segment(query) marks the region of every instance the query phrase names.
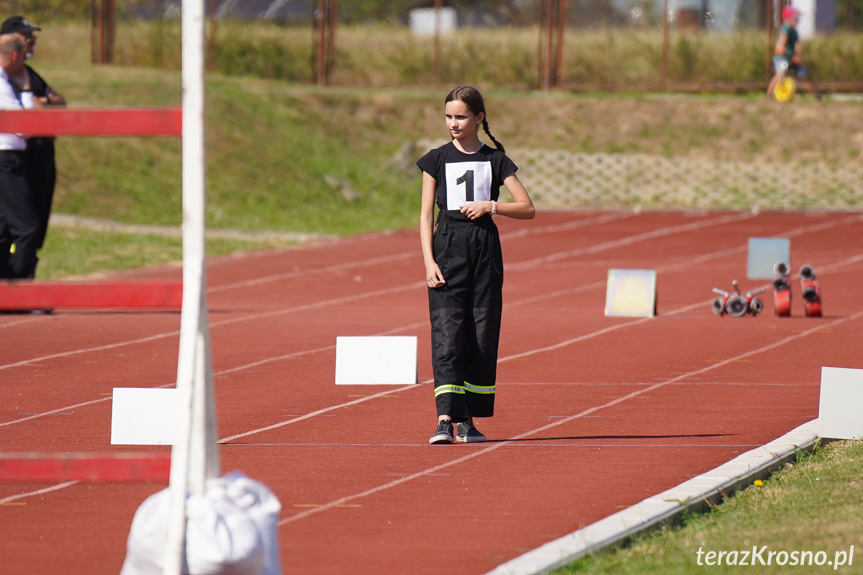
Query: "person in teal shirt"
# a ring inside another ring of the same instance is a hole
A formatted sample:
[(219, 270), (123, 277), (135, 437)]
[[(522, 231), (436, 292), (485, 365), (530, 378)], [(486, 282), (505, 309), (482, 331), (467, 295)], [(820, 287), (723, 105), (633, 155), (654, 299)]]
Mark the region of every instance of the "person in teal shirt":
[(798, 32), (796, 28), (800, 15), (800, 11), (789, 4), (783, 8), (783, 21), (775, 49), (774, 60), (775, 73), (768, 86), (767, 96), (772, 98), (776, 87), (783, 79), (789, 68), (796, 72), (797, 76), (806, 83), (810, 91), (820, 100), (821, 96), (802, 62), (801, 51), (802, 44), (800, 41)]

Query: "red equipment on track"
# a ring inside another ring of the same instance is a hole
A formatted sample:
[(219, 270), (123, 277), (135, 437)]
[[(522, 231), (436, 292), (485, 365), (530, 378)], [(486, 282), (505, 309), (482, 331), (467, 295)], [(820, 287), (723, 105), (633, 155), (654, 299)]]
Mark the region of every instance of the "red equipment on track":
[(800, 268), (799, 273), (805, 313), (806, 317), (822, 317), (820, 288), (813, 268), (809, 265), (805, 265)]
[(788, 272), (788, 266), (783, 262), (778, 262), (774, 267), (774, 277), (773, 281), (774, 299), (774, 306), (776, 315), (780, 317), (788, 317), (791, 313), (790, 309), (791, 293)]
[(753, 297), (763, 292), (765, 288), (760, 289), (752, 292), (747, 292), (744, 297), (739, 290), (737, 280), (732, 281), (734, 290), (733, 294), (715, 287), (713, 291), (721, 296), (715, 299), (712, 303), (712, 308), (715, 314), (722, 316), (726, 313), (735, 317), (742, 317), (748, 314), (757, 315), (763, 310), (763, 304), (760, 299)]

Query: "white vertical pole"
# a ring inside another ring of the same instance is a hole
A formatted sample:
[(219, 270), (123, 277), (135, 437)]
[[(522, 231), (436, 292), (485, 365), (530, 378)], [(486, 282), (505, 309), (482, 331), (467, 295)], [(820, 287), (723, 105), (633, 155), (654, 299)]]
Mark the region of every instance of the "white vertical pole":
[(204, 92), (205, 0), (186, 0), (182, 6), (182, 81), (183, 87), (182, 154), (183, 254), (183, 294), (177, 384), (179, 398), (177, 443), (173, 446), (170, 482), (171, 505), (168, 519), (163, 567), (163, 575), (180, 575), (185, 556), (186, 500), (189, 493), (204, 494), (207, 479), (219, 475), (219, 466), (212, 375), (205, 291), (205, 195)]

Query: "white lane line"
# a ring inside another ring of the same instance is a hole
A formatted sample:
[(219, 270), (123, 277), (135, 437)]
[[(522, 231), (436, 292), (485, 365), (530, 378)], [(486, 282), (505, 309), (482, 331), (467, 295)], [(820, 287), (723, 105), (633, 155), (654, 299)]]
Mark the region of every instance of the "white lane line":
[[(557, 261), (564, 259), (587, 254), (593, 254), (611, 249), (630, 245), (648, 240), (723, 224), (753, 218), (756, 214), (749, 212), (741, 214), (734, 214), (717, 218), (668, 227), (637, 234), (623, 238), (572, 250), (566, 250), (524, 262), (514, 264), (515, 268), (519, 270)], [(510, 265), (508, 269), (512, 269), (513, 265)]]
[(66, 488), (78, 483), (80, 482), (76, 480), (62, 483), (46, 488), (10, 496), (0, 499), (0, 505), (8, 504), (14, 501), (21, 499), (51, 492)]
[(374, 399), (396, 393), (417, 387), (412, 384), (406, 386), (381, 392), (335, 406), (325, 408), (294, 418), (261, 428), (233, 435), (219, 440), (220, 443), (226, 443), (234, 441), (241, 438), (276, 429), (292, 424), (297, 423), (316, 416), (327, 413), (336, 409), (340, 409), (356, 405)]
[(401, 485), (408, 482), (468, 461), (510, 445), (515, 442), (557, 427), (602, 410), (612, 407), (693, 376), (705, 373), (755, 355), (763, 353), (818, 332), (863, 317), (863, 311), (816, 326), (778, 341), (724, 360), (716, 362), (710, 365), (630, 393), (600, 405), (586, 409), (579, 413), (526, 432), (510, 439), (478, 450), (445, 463), (440, 464), (364, 491), (339, 498), (330, 502), (280, 520), (279, 525), (285, 525), (344, 504), (376, 494)]
[[(403, 291), (417, 289), (425, 284), (422, 280), (391, 288), (299, 306), (278, 310), (245, 315), (241, 317), (217, 321), (211, 321), (209, 325), (211, 329), (240, 322), (255, 321), (265, 318), (337, 305), (383, 296)], [(172, 331), (127, 341), (79, 349), (23, 360), (9, 364), (0, 365), (0, 370), (7, 370), (53, 359), (57, 359), (81, 354), (108, 350), (179, 336), (179, 330)], [(699, 222), (667, 227), (650, 233), (650, 235), (669, 235), (680, 229), (690, 230), (753, 216), (748, 213), (736, 216), (725, 216)], [(617, 242), (605, 242), (602, 249), (610, 249), (632, 242), (626, 238)], [(552, 255), (534, 259), (520, 265), (529, 265), (544, 262)], [(391, 261), (385, 257), (367, 261)], [(307, 270), (302, 274), (311, 274), (315, 270)], [(404, 253), (401, 257), (409, 253), (416, 256), (416, 251)], [(644, 233), (636, 236), (643, 239)], [(591, 250), (592, 253), (600, 250)], [(517, 269), (520, 264), (515, 264)], [(341, 265), (333, 267), (344, 267)]]
[[(558, 426), (578, 418), (588, 417), (593, 412), (616, 404), (626, 400), (681, 380), (685, 377), (699, 374), (714, 368), (752, 355), (766, 349), (770, 349), (811, 333), (830, 326), (839, 324), (850, 319), (856, 319), (860, 314), (858, 313), (853, 316), (822, 325), (797, 335), (776, 343), (761, 350), (754, 350), (737, 357), (704, 369), (677, 377), (671, 380), (650, 386), (599, 407), (593, 408), (572, 416), (561, 419), (551, 424), (515, 438), (511, 440), (483, 450), (455, 461), (405, 477), (396, 482), (393, 482), (365, 492), (352, 496), (347, 496), (351, 499), (362, 497), (393, 487), (416, 478), (431, 475), (437, 470), (465, 461), (474, 457), (501, 447), (521, 438)], [(283, 422), (261, 429), (266, 430), (273, 429), (287, 425), (315, 415), (321, 414), (342, 407), (339, 406), (318, 411), (312, 414)], [(72, 485), (78, 482), (67, 482), (51, 488), (32, 493), (34, 494), (43, 493), (63, 488)], [(338, 506), (346, 498), (342, 498), (323, 507), (316, 508), (312, 511), (316, 512)], [(256, 430), (226, 438), (220, 441), (226, 442), (238, 438), (245, 437), (260, 431)], [(416, 387), (414, 386), (406, 386), (397, 390), (391, 390), (378, 394), (374, 397), (390, 393), (402, 391)], [(371, 396), (342, 405), (344, 406), (353, 405), (374, 398)], [(698, 305), (703, 305), (703, 302), (682, 308), (670, 313), (679, 313), (685, 310), (690, 309)], [(105, 401), (111, 398), (102, 398), (101, 399), (76, 405), (81, 406), (88, 405)], [(281, 524), (293, 521), (302, 518), (299, 516), (293, 516), (280, 521)], [(33, 419), (40, 416), (37, 415), (15, 421), (19, 422)], [(45, 413), (47, 414), (65, 410), (70, 408), (63, 408)], [(572, 343), (583, 340), (585, 338), (573, 338)], [(643, 322), (639, 320), (631, 323), (636, 325)], [(25, 497), (30, 494), (23, 494), (21, 495), (12, 497)], [(601, 330), (596, 335), (607, 332), (605, 330)], [(263, 362), (257, 362), (249, 365), (258, 365)], [(229, 371), (236, 371), (241, 368), (234, 368)], [(7, 425), (16, 422), (9, 422), (1, 425)], [(857, 256), (851, 260), (860, 259)], [(333, 346), (329, 346), (325, 349), (331, 349)], [(504, 361), (512, 358), (503, 358)], [(311, 514), (307, 512), (304, 516)], [(858, 218), (848, 218), (851, 219), (860, 219)], [(313, 350), (312, 353), (319, 350)], [(293, 356), (298, 354), (289, 354)], [(0, 500), (1, 503), (6, 500)], [(627, 325), (623, 324), (620, 327)]]
[[(312, 275), (324, 274), (357, 268), (363, 268), (379, 264), (390, 264), (398, 260), (418, 257), (418, 248), (406, 252), (396, 253), (357, 261), (345, 262), (319, 268), (282, 273), (208, 288), (208, 293), (239, 288)], [(633, 213), (623, 213), (603, 214), (593, 218), (546, 226), (530, 226), (508, 233), (507, 237), (521, 237), (546, 233), (554, 233), (591, 225), (601, 224), (634, 216)]]
[[(346, 262), (319, 268), (282, 273), (209, 288), (208, 293), (216, 292), (279, 281), (311, 275), (323, 274), (341, 271), (348, 269), (363, 268), (378, 264), (390, 264), (397, 260), (416, 258), (419, 250), (415, 249), (406, 252), (396, 253), (358, 261)], [(633, 213), (623, 213), (605, 214), (592, 218), (547, 226), (535, 226), (527, 227), (508, 233), (507, 237), (520, 237), (545, 233), (554, 233), (586, 226), (605, 223), (633, 216)]]
[[(642, 318), (637, 320), (614, 325), (608, 328), (576, 337), (545, 348), (539, 348), (513, 356), (500, 358), (499, 363), (539, 353), (550, 351), (615, 331), (644, 323), (655, 318)], [(242, 371), (265, 364), (335, 349), (335, 344), (315, 349), (300, 351), (269, 358), (217, 372), (213, 376)], [(112, 399), (108, 397), (57, 409), (4, 423), (0, 423), (0, 427), (35, 419), (67, 410), (103, 402)], [(857, 255), (842, 261), (827, 265), (821, 268), (819, 273), (827, 273), (840, 270), (863, 260), (863, 255)], [(707, 305), (712, 300), (705, 300), (667, 312), (663, 315), (677, 315)], [(423, 322), (393, 329), (378, 335), (397, 332), (416, 327), (428, 325)], [(511, 302), (509, 305), (521, 305), (527, 301), (533, 301), (540, 297), (549, 297), (547, 293), (545, 296), (532, 296)], [(788, 235), (796, 235), (814, 227), (820, 229), (824, 224), (789, 231)], [(321, 410), (315, 413), (323, 413), (343, 407), (339, 405), (328, 409)], [(274, 425), (279, 427), (293, 423), (291, 419)], [(863, 218), (863, 216), (855, 216), (842, 221), (855, 221)], [(566, 291), (580, 291), (585, 286), (577, 286)], [(742, 248), (720, 251), (716, 254), (722, 254)], [(175, 384), (173, 382), (155, 387), (169, 387)], [(692, 265), (690, 261), (688, 264), (675, 264), (669, 267)], [(712, 256), (709, 254), (697, 259), (704, 259)], [(253, 430), (244, 435), (254, 434)], [(419, 383), (431, 383), (427, 380)], [(597, 284), (604, 286), (604, 281)]]

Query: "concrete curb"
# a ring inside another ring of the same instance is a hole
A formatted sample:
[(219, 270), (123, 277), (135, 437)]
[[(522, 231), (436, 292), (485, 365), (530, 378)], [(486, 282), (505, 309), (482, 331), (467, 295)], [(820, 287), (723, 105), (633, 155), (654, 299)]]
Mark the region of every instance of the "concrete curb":
[(770, 443), (742, 454), (712, 470), (579, 530), (544, 545), (497, 567), (485, 575), (537, 575), (562, 566), (605, 547), (620, 543), (635, 535), (674, 521), (686, 512), (702, 512), (708, 507), (759, 479), (763, 479), (796, 457), (798, 451), (810, 451), (818, 439), (819, 420), (815, 419), (800, 426)]

